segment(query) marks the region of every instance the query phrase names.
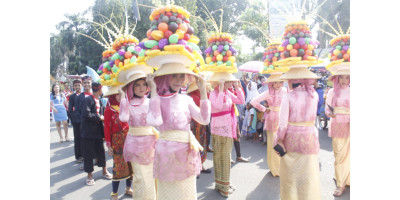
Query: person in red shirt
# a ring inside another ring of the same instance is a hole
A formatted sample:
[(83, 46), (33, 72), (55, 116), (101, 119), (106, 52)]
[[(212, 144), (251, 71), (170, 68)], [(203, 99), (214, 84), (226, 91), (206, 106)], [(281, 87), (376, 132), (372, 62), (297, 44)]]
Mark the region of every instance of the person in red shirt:
[(108, 102), (104, 112), (104, 135), (107, 147), (108, 147), (108, 154), (113, 157), (113, 168), (112, 189), (111, 200), (118, 199), (118, 189), (120, 180), (126, 180), (126, 194), (132, 196), (132, 191), (131, 187), (132, 179), (132, 166), (128, 163), (124, 161), (123, 154), (123, 150), (125, 142), (125, 139), (129, 130), (129, 126), (127, 122), (122, 122), (119, 118), (119, 107), (121, 96), (118, 91), (119, 86), (112, 86), (107, 92), (104, 96), (108, 98)]

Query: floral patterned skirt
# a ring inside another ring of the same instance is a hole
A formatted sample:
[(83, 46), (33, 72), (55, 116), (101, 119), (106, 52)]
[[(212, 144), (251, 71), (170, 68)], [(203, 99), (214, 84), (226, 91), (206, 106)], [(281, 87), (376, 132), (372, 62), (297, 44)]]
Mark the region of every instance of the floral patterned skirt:
[(192, 120), (192, 124), (191, 125), (192, 131), (195, 135), (196, 138), (202, 147), (203, 147), (204, 151), (200, 151), (201, 161), (203, 164), (207, 158), (207, 150), (206, 152), (207, 146), (207, 137), (206, 139), (207, 133), (207, 129), (206, 125), (202, 125)]
[(131, 164), (126, 162), (125, 161), (123, 157), (123, 149), (125, 140), (127, 133), (127, 131), (122, 131), (124, 132), (120, 132), (112, 133), (112, 148), (114, 153), (113, 158), (113, 176), (112, 181), (117, 181), (126, 179), (131, 178), (131, 177), (133, 173)]

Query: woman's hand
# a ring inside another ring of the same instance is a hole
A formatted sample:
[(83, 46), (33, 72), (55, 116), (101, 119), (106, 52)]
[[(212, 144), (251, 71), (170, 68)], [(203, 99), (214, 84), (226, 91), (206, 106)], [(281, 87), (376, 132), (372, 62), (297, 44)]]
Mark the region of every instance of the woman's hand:
[(58, 113), (58, 110), (55, 108), (53, 108), (54, 113)]
[(126, 98), (126, 94), (125, 93), (122, 89), (121, 86), (118, 90), (119, 94), (120, 92), (121, 98), (122, 99)]
[[(154, 80), (155, 75), (153, 74), (147, 74), (146, 79), (146, 81), (148, 85), (149, 86), (152, 93), (154, 92), (155, 93), (156, 93), (157, 88), (156, 84)], [(154, 94), (152, 94), (154, 95), (156, 94)]]
[(197, 77), (196, 76), (196, 81), (197, 87), (198, 87), (200, 91), (205, 90), (206, 90), (206, 83), (205, 79), (201, 76)]
[(114, 152), (113, 154), (113, 150), (111, 146), (108, 146), (108, 154), (109, 156), (113, 156)]
[(233, 84), (234, 89), (237, 90), (238, 90), (238, 81), (234, 81)]
[(219, 82), (219, 90), (221, 93), (224, 89), (224, 86), (225, 80), (223, 79), (222, 78)]

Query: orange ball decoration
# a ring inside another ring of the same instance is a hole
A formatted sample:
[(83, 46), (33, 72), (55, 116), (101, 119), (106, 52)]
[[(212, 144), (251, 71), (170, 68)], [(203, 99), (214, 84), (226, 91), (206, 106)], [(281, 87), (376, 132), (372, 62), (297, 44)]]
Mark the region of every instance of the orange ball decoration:
[[(277, 61), (279, 59), (277, 57), (273, 57), (272, 60), (273, 61)], [(294, 48), (294, 50), (295, 50), (295, 49)], [(296, 51), (297, 51), (297, 50), (296, 49)]]
[(296, 57), (298, 53), (299, 52), (295, 49), (291, 49), (293, 50), (290, 50), (290, 54), (292, 57)]
[(215, 50), (213, 53), (214, 56), (216, 56), (220, 54), (218, 50)]
[(232, 52), (229, 50), (227, 51), (226, 52), (226, 56), (228, 56), (228, 57), (232, 56)]
[(346, 54), (343, 55), (343, 59), (347, 59), (346, 60), (350, 58), (350, 55), (346, 53)]
[(184, 32), (186, 32), (188, 28), (186, 24), (185, 23), (181, 23), (178, 28), (179, 29), (183, 31)]
[(306, 50), (305, 54), (306, 52), (306, 55), (311, 56), (312, 54), (312, 50)]
[(168, 29), (168, 25), (165, 23), (163, 22), (158, 25), (158, 30), (163, 31), (161, 32), (166, 32)]
[(131, 58), (132, 57), (132, 53), (128, 51), (126, 53), (125, 51), (124, 57), (127, 58)]

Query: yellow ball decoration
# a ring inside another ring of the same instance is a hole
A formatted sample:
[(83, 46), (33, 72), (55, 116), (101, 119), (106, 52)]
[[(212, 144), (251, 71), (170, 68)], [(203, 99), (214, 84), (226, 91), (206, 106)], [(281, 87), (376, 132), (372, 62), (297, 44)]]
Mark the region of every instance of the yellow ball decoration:
[(293, 45), (290, 44), (286, 46), (287, 50), (292, 50), (293, 49)]
[(212, 60), (212, 58), (211, 57), (207, 57), (206, 59), (206, 63), (209, 64)]
[(283, 50), (284, 52), (284, 47), (283, 46), (279, 46), (278, 49), (278, 51), (282, 52)]
[(336, 57), (340, 52), (340, 50), (336, 49), (333, 51), (333, 53)]
[(216, 57), (218, 61), (219, 61), (223, 60), (223, 56), (220, 54), (218, 55), (216, 56), (218, 57)]
[(308, 44), (307, 50), (313, 50), (314, 48), (315, 47), (311, 44)]
[(232, 65), (236, 60), (234, 56), (231, 56), (227, 59), (230, 61), (231, 61)]

